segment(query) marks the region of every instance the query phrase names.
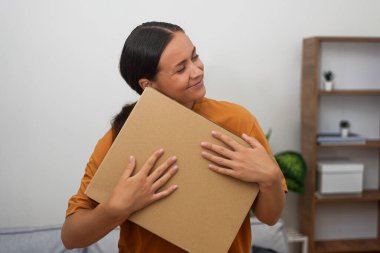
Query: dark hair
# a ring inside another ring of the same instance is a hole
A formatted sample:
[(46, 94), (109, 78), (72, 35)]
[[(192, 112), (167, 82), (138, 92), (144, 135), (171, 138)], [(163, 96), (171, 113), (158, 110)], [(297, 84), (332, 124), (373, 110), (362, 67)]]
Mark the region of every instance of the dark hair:
[[(143, 91), (138, 82), (142, 77), (153, 81), (158, 71), (158, 66), (161, 55), (164, 50), (173, 37), (174, 32), (184, 32), (182, 28), (177, 25), (163, 22), (148, 22), (140, 25), (135, 28), (128, 37), (125, 42), (122, 52), (119, 65), (119, 69), (122, 76), (129, 86), (139, 94), (141, 95)], [(112, 122), (113, 139), (115, 139), (136, 103), (128, 104), (123, 107), (120, 113), (115, 116)]]

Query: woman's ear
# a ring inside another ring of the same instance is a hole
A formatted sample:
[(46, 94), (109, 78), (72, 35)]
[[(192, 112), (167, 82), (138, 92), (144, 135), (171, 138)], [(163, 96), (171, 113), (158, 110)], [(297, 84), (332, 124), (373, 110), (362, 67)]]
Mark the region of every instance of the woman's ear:
[(140, 86), (143, 90), (147, 87), (151, 87), (151, 83), (148, 79), (144, 78), (143, 78), (138, 81), (138, 82)]

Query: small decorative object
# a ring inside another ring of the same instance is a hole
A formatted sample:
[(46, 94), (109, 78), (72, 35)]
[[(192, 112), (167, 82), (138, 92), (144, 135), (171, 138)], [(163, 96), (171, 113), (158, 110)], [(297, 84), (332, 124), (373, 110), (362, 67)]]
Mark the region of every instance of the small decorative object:
[(350, 130), (350, 122), (346, 120), (341, 120), (340, 123), (340, 131), (341, 137), (348, 137)]
[(325, 80), (324, 83), (324, 88), (326, 91), (330, 91), (333, 90), (334, 82), (333, 83), (334, 76), (335, 76), (333, 72), (329, 70), (330, 71), (325, 71), (323, 74)]

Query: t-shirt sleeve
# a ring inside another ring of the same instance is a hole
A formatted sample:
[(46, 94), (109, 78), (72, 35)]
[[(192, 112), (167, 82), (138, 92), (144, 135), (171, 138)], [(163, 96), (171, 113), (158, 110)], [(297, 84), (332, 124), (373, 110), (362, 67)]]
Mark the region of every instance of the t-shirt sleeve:
[[(257, 139), (264, 147), (267, 151), (273, 158), (277, 165), (277, 163), (273, 155), (273, 153), (265, 136), (258, 122), (254, 116), (252, 116), (252, 127), (248, 135), (249, 135)], [(284, 177), (282, 173), (282, 185), (285, 192), (287, 192), (288, 191), (285, 178)]]
[(112, 132), (110, 129), (98, 142), (86, 166), (84, 175), (83, 175), (78, 192), (69, 199), (68, 203), (68, 207), (66, 211), (66, 218), (72, 214), (81, 209), (92, 209), (96, 207), (97, 203), (88, 197), (85, 193), (87, 187), (99, 166), (112, 144)]

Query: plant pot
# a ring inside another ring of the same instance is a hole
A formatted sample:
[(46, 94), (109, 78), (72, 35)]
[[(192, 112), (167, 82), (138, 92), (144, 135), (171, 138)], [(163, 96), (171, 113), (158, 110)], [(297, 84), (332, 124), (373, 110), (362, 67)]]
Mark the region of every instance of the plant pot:
[(343, 137), (344, 139), (344, 137), (348, 137), (349, 133), (349, 128), (340, 128), (340, 133), (342, 138)]
[(324, 90), (329, 91), (333, 90), (334, 83), (331, 81), (325, 81), (324, 84)]

